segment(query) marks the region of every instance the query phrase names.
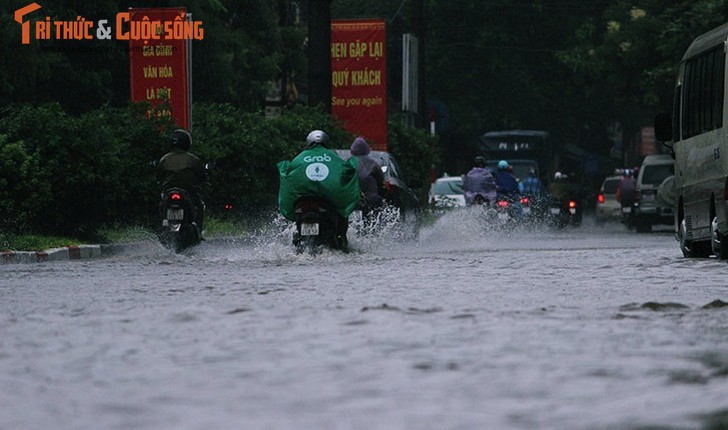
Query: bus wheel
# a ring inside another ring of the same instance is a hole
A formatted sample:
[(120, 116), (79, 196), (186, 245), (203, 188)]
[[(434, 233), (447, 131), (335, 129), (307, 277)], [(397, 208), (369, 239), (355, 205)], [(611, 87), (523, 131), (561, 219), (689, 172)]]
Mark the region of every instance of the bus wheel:
[(687, 233), (685, 220), (683, 219), (680, 224), (678, 234), (678, 238), (683, 256), (687, 258), (707, 258), (711, 252), (711, 243), (706, 241), (699, 242), (687, 240)]
[(717, 217), (714, 217), (711, 224), (711, 234), (712, 252), (716, 255), (718, 259), (723, 260), (728, 259), (728, 242), (719, 231)]

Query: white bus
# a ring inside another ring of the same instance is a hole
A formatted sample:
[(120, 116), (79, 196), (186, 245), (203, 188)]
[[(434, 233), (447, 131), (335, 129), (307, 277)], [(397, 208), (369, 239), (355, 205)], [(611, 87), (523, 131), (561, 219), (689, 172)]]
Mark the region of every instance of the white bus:
[(655, 130), (657, 139), (668, 143), (673, 148), (675, 159), (675, 181), (677, 189), (677, 206), (675, 216), (677, 235), (683, 255), (687, 257), (707, 257), (713, 253), (721, 259), (728, 259), (728, 160), (728, 100), (725, 93), (726, 83), (726, 49), (728, 42), (728, 23), (698, 36), (688, 48), (679, 65), (672, 114), (661, 114), (656, 117)]

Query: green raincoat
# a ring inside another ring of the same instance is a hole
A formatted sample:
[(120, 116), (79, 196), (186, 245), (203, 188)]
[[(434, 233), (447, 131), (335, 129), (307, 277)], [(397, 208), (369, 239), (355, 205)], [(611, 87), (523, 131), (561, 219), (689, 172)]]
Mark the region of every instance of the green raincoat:
[(281, 214), (289, 220), (295, 220), (294, 205), (299, 198), (306, 196), (317, 196), (330, 201), (342, 217), (347, 218), (355, 208), (360, 197), (360, 191), (357, 174), (356, 157), (344, 161), (334, 152), (320, 145), (316, 145), (303, 151), (291, 161), (282, 161), (277, 164), (280, 176), (278, 203)]

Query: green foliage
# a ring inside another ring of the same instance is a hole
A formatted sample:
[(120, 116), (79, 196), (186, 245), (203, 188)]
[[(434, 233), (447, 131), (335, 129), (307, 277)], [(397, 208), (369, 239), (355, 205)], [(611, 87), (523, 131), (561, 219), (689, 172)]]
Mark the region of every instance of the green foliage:
[(439, 162), (437, 137), (431, 135), (423, 130), (405, 126), (402, 115), (392, 115), (388, 122), (388, 149), (397, 160), (406, 174), (408, 180), (428, 184), (433, 167)]
[(607, 123), (610, 117), (620, 120), (627, 128), (632, 130), (651, 123), (655, 113), (661, 111), (670, 111), (672, 102), (676, 68), (686, 48), (696, 36), (724, 22), (728, 16), (728, 2), (708, 0), (674, 2), (668, 5), (652, 0), (623, 1), (611, 2), (601, 14), (595, 15), (580, 25), (568, 46), (559, 52), (558, 59), (574, 73), (574, 84), (583, 91), (583, 97), (574, 97), (575, 101), (581, 99), (585, 108), (583, 114), (588, 115), (592, 123)]
[(57, 103), (40, 107), (18, 106), (2, 109), (0, 123), (0, 161), (3, 165), (1, 182), (4, 186), (0, 195), (3, 230), (17, 232), (29, 229), (35, 232), (91, 237), (100, 226), (106, 223), (148, 219), (153, 212), (154, 196), (151, 162), (160, 148), (166, 122), (147, 118), (144, 106), (136, 106), (125, 109), (105, 107), (78, 117), (67, 115)]
[(28, 234), (20, 235), (11, 234), (0, 232), (0, 250), (31, 251), (40, 251), (54, 248), (81, 244), (78, 239), (67, 237)]
[[(122, 108), (106, 106), (79, 116), (67, 115), (57, 103), (40, 107), (12, 106), (0, 111), (0, 228), (5, 234), (36, 233), (65, 235), (92, 239), (103, 226), (153, 226), (156, 221), (159, 190), (154, 180), (153, 163), (168, 151), (167, 136), (173, 124), (153, 116), (147, 117), (148, 104), (137, 104)], [(329, 115), (315, 109), (301, 107), (285, 111), (284, 115), (272, 120), (228, 104), (195, 104), (192, 151), (204, 160), (214, 162), (204, 194), (210, 216), (223, 216), (223, 204), (232, 203), (238, 214), (251, 215), (274, 209), (277, 201), (278, 183), (277, 162), (290, 160), (304, 148), (306, 136), (314, 129), (323, 129), (329, 134), (332, 148), (348, 148), (353, 137)], [(398, 117), (390, 121), (390, 149), (410, 177), (424, 183), (435, 160), (434, 151), (436, 141), (423, 131), (404, 127)]]
[(280, 161), (291, 159), (304, 148), (307, 134), (314, 129), (326, 130), (334, 144), (348, 141), (348, 134), (329, 116), (315, 109), (299, 108), (288, 111), (279, 118), (267, 119), (259, 114), (249, 113), (228, 104), (196, 104), (194, 108), (195, 124), (193, 132), (195, 152), (204, 159), (214, 161), (214, 168), (210, 173), (207, 194), (208, 207), (213, 213), (220, 210), (225, 203), (231, 203), (237, 211), (253, 212), (275, 206), (278, 189), (278, 172), (275, 165)]
[[(91, 21), (107, 19), (113, 24), (116, 14), (132, 7), (164, 7), (184, 5), (196, 21), (202, 21), (206, 37), (192, 42), (192, 80), (194, 84), (193, 101), (226, 102), (252, 110), (258, 110), (263, 104), (264, 83), (277, 80), (285, 73), (297, 73), (305, 77), (305, 65), (302, 60), (305, 31), (296, 27), (279, 25), (279, 4), (266, 0), (192, 0), (174, 4), (163, 0), (144, 3), (103, 0), (92, 2), (72, 2), (57, 0), (43, 0), (40, 10), (26, 17), (32, 22), (49, 15), (54, 20), (74, 21), (79, 15)], [(56, 101), (69, 113), (80, 114), (107, 104), (121, 108), (127, 103), (129, 92), (129, 78), (127, 42), (112, 40), (89, 40), (68, 42), (56, 40), (32, 40), (30, 45), (21, 45), (21, 27), (14, 20), (12, 12), (30, 3), (22, 0), (7, 0), (0, 11), (0, 52), (4, 53), (0, 66), (0, 107), (15, 103), (42, 104)]]
[[(50, 198), (50, 188), (48, 183), (41, 174), (37, 157), (29, 153), (24, 141), (8, 142), (7, 135), (0, 135), (0, 223), (5, 226), (4, 231), (21, 231), (33, 223), (34, 215), (42, 210), (42, 202)], [(35, 198), (27, 199), (31, 195)]]

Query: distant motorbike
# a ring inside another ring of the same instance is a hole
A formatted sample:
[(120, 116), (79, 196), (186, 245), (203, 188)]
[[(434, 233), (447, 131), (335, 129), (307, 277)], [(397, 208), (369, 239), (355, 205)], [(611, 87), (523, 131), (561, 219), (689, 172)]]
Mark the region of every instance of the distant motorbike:
[(520, 203), (520, 199), (508, 196), (499, 196), (495, 202), (496, 216), (499, 222), (504, 223), (512, 223), (520, 221), (523, 217), (523, 209)]
[(199, 244), (201, 237), (199, 228), (195, 222), (197, 210), (190, 197), (187, 191), (181, 188), (172, 188), (162, 192), (162, 199), (160, 205), (160, 213), (162, 220), (162, 228), (159, 236), (162, 244), (178, 253), (192, 246)]
[(336, 210), (330, 202), (319, 197), (303, 197), (298, 200), (294, 207), (296, 230), (293, 235), (293, 244), (298, 254), (306, 251), (314, 255), (318, 253), (321, 246), (325, 246), (337, 250), (348, 251), (348, 242), (346, 237), (340, 237), (336, 232), (340, 230), (338, 223), (346, 221), (337, 216)]
[(549, 212), (548, 214), (551, 225), (559, 229), (565, 228), (568, 224), (576, 224), (577, 212), (577, 208), (578, 204), (576, 200), (570, 199), (560, 200), (562, 199), (552, 198), (549, 207)]
[(636, 227), (636, 214), (639, 209), (639, 202), (635, 202), (621, 207), (622, 215), (621, 222), (630, 230)]

